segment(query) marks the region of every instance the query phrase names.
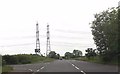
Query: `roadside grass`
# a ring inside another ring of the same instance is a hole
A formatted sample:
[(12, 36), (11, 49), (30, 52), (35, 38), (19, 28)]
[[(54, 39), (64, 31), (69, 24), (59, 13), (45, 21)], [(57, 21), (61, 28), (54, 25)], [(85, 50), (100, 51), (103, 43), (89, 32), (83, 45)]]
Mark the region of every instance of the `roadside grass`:
[(13, 71), (13, 68), (10, 66), (6, 65), (2, 67), (2, 72), (9, 72)]
[(98, 57), (94, 57), (88, 58), (84, 57), (74, 58), (74, 60), (83, 61), (91, 62), (96, 63), (103, 64), (114, 65), (118, 65), (120, 62), (120, 61), (116, 60), (113, 60), (108, 62), (102, 61), (100, 57), (96, 56)]
[(0, 66), (0, 74), (2, 73), (2, 66)]
[(43, 62), (43, 63), (46, 62), (50, 62), (56, 60), (54, 59), (42, 56), (29, 54), (20, 54), (16, 55), (10, 55), (12, 56), (8, 55), (3, 56), (3, 63), (4, 61), (6, 65), (12, 65), (16, 64), (14, 65), (19, 64), (25, 64), (36, 63), (40, 62), (38, 63)]
[(40, 63), (51, 62), (55, 60), (55, 59), (50, 58), (46, 57), (40, 57), (36, 56), (38, 57), (34, 56), (31, 58), (31, 63)]
[[(2, 61), (6, 63), (2, 66), (2, 72), (9, 72), (13, 70), (13, 68), (9, 65), (16, 65), (20, 64), (18, 65), (22, 64), (26, 64), (39, 63), (51, 62), (55, 60), (55, 59), (50, 58), (37, 55), (24, 54), (21, 54), (17, 55), (7, 56), (7, 58), (4, 57), (4, 59), (3, 57), (4, 61)], [(12, 57), (12, 58), (11, 59), (11, 57)], [(8, 59), (9, 59), (9, 60), (8, 61)], [(14, 61), (13, 62), (13, 60), (14, 60)]]

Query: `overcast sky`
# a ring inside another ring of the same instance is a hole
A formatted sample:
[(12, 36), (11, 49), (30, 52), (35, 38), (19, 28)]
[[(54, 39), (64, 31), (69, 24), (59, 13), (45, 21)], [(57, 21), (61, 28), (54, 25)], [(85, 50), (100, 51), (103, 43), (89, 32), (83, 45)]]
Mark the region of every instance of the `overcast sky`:
[(96, 48), (95, 43), (94, 45), (93, 37), (91, 33), (91, 29), (89, 23), (91, 23), (94, 19), (94, 14), (102, 11), (112, 7), (116, 7), (118, 5), (118, 1), (120, 0), (0, 0), (0, 54), (18, 54), (27, 53), (27, 54), (31, 53), (35, 53), (34, 51), (36, 44), (35, 46), (36, 38), (35, 36), (36, 32), (36, 25), (37, 21), (39, 25), (40, 36), (41, 52), (42, 54), (46, 52), (46, 30), (47, 22), (50, 26), (50, 30), (51, 50), (54, 51), (55, 51), (61, 55), (65, 55), (63, 54), (68, 51), (71, 52), (75, 49), (80, 50), (84, 53), (87, 48)]

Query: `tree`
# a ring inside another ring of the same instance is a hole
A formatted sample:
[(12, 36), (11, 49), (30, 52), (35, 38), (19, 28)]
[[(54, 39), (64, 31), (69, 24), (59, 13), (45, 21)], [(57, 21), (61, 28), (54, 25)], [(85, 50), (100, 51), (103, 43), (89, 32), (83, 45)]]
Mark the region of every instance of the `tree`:
[(118, 23), (119, 25), (118, 20), (118, 8), (113, 8), (109, 9), (98, 14), (95, 14), (95, 19), (92, 23), (91, 29), (92, 27), (92, 33), (94, 37), (93, 38), (96, 45), (98, 52), (99, 50), (99, 55), (103, 57), (103, 59), (108, 59), (108, 61), (113, 59), (110, 58), (113, 58), (117, 56), (118, 54)]
[(82, 52), (79, 50), (73, 50), (73, 54), (75, 57), (79, 57), (82, 56)]
[[(118, 57), (120, 63), (120, 25), (118, 25)], [(120, 5), (118, 8), (118, 24), (120, 24)]]
[(60, 54), (56, 54), (56, 58), (59, 59), (60, 58)]
[(56, 51), (51, 51), (48, 56), (48, 57), (52, 58), (59, 59), (60, 55), (55, 52)]
[(88, 53), (85, 54), (87, 58), (94, 57), (96, 56), (96, 52), (95, 51), (96, 49), (89, 48), (85, 51)]
[(73, 53), (67, 52), (65, 54), (65, 58), (70, 59), (68, 58), (73, 58), (74, 57)]
[(18, 59), (14, 56), (9, 55), (6, 55), (2, 56), (3, 65), (4, 63), (9, 64), (17, 64), (18, 63)]
[(51, 58), (55, 58), (56, 56), (56, 55), (55, 51), (51, 51), (48, 56)]

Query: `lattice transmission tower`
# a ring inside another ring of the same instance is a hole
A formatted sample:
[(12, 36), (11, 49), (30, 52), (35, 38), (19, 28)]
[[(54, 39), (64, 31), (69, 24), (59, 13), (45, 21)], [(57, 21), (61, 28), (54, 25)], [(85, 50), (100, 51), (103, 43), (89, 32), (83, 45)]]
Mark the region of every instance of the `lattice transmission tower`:
[(41, 55), (40, 49), (40, 45), (39, 34), (39, 26), (37, 22), (36, 27), (36, 46), (35, 53), (39, 55)]
[(51, 50), (50, 39), (50, 34), (49, 29), (49, 25), (47, 23), (47, 38), (46, 51), (46, 56), (48, 56), (48, 54), (49, 54)]

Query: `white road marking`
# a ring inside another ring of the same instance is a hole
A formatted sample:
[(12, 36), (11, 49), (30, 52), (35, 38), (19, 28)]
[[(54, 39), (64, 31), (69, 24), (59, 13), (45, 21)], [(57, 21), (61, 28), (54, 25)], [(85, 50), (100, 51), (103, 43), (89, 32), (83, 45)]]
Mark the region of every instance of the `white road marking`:
[(41, 67), (42, 70), (44, 67)]
[[(72, 66), (76, 68), (78, 70), (80, 70), (78, 67), (71, 63), (70, 62), (68, 63), (72, 64)], [(85, 72), (81, 70), (82, 73), (85, 74), (87, 74)]]
[(73, 63), (72, 66), (75, 66)]
[(79, 70), (79, 68), (75, 66), (75, 68)]
[(83, 71), (80, 71), (84, 74), (87, 74)]
[(32, 69), (28, 69), (28, 70), (33, 71)]
[(39, 72), (39, 69), (36, 71)]
[(73, 67), (74, 67), (78, 70), (80, 69), (78, 67), (71, 63)]
[(41, 68), (41, 71), (44, 67), (44, 66), (37, 70), (37, 72), (39, 72)]

